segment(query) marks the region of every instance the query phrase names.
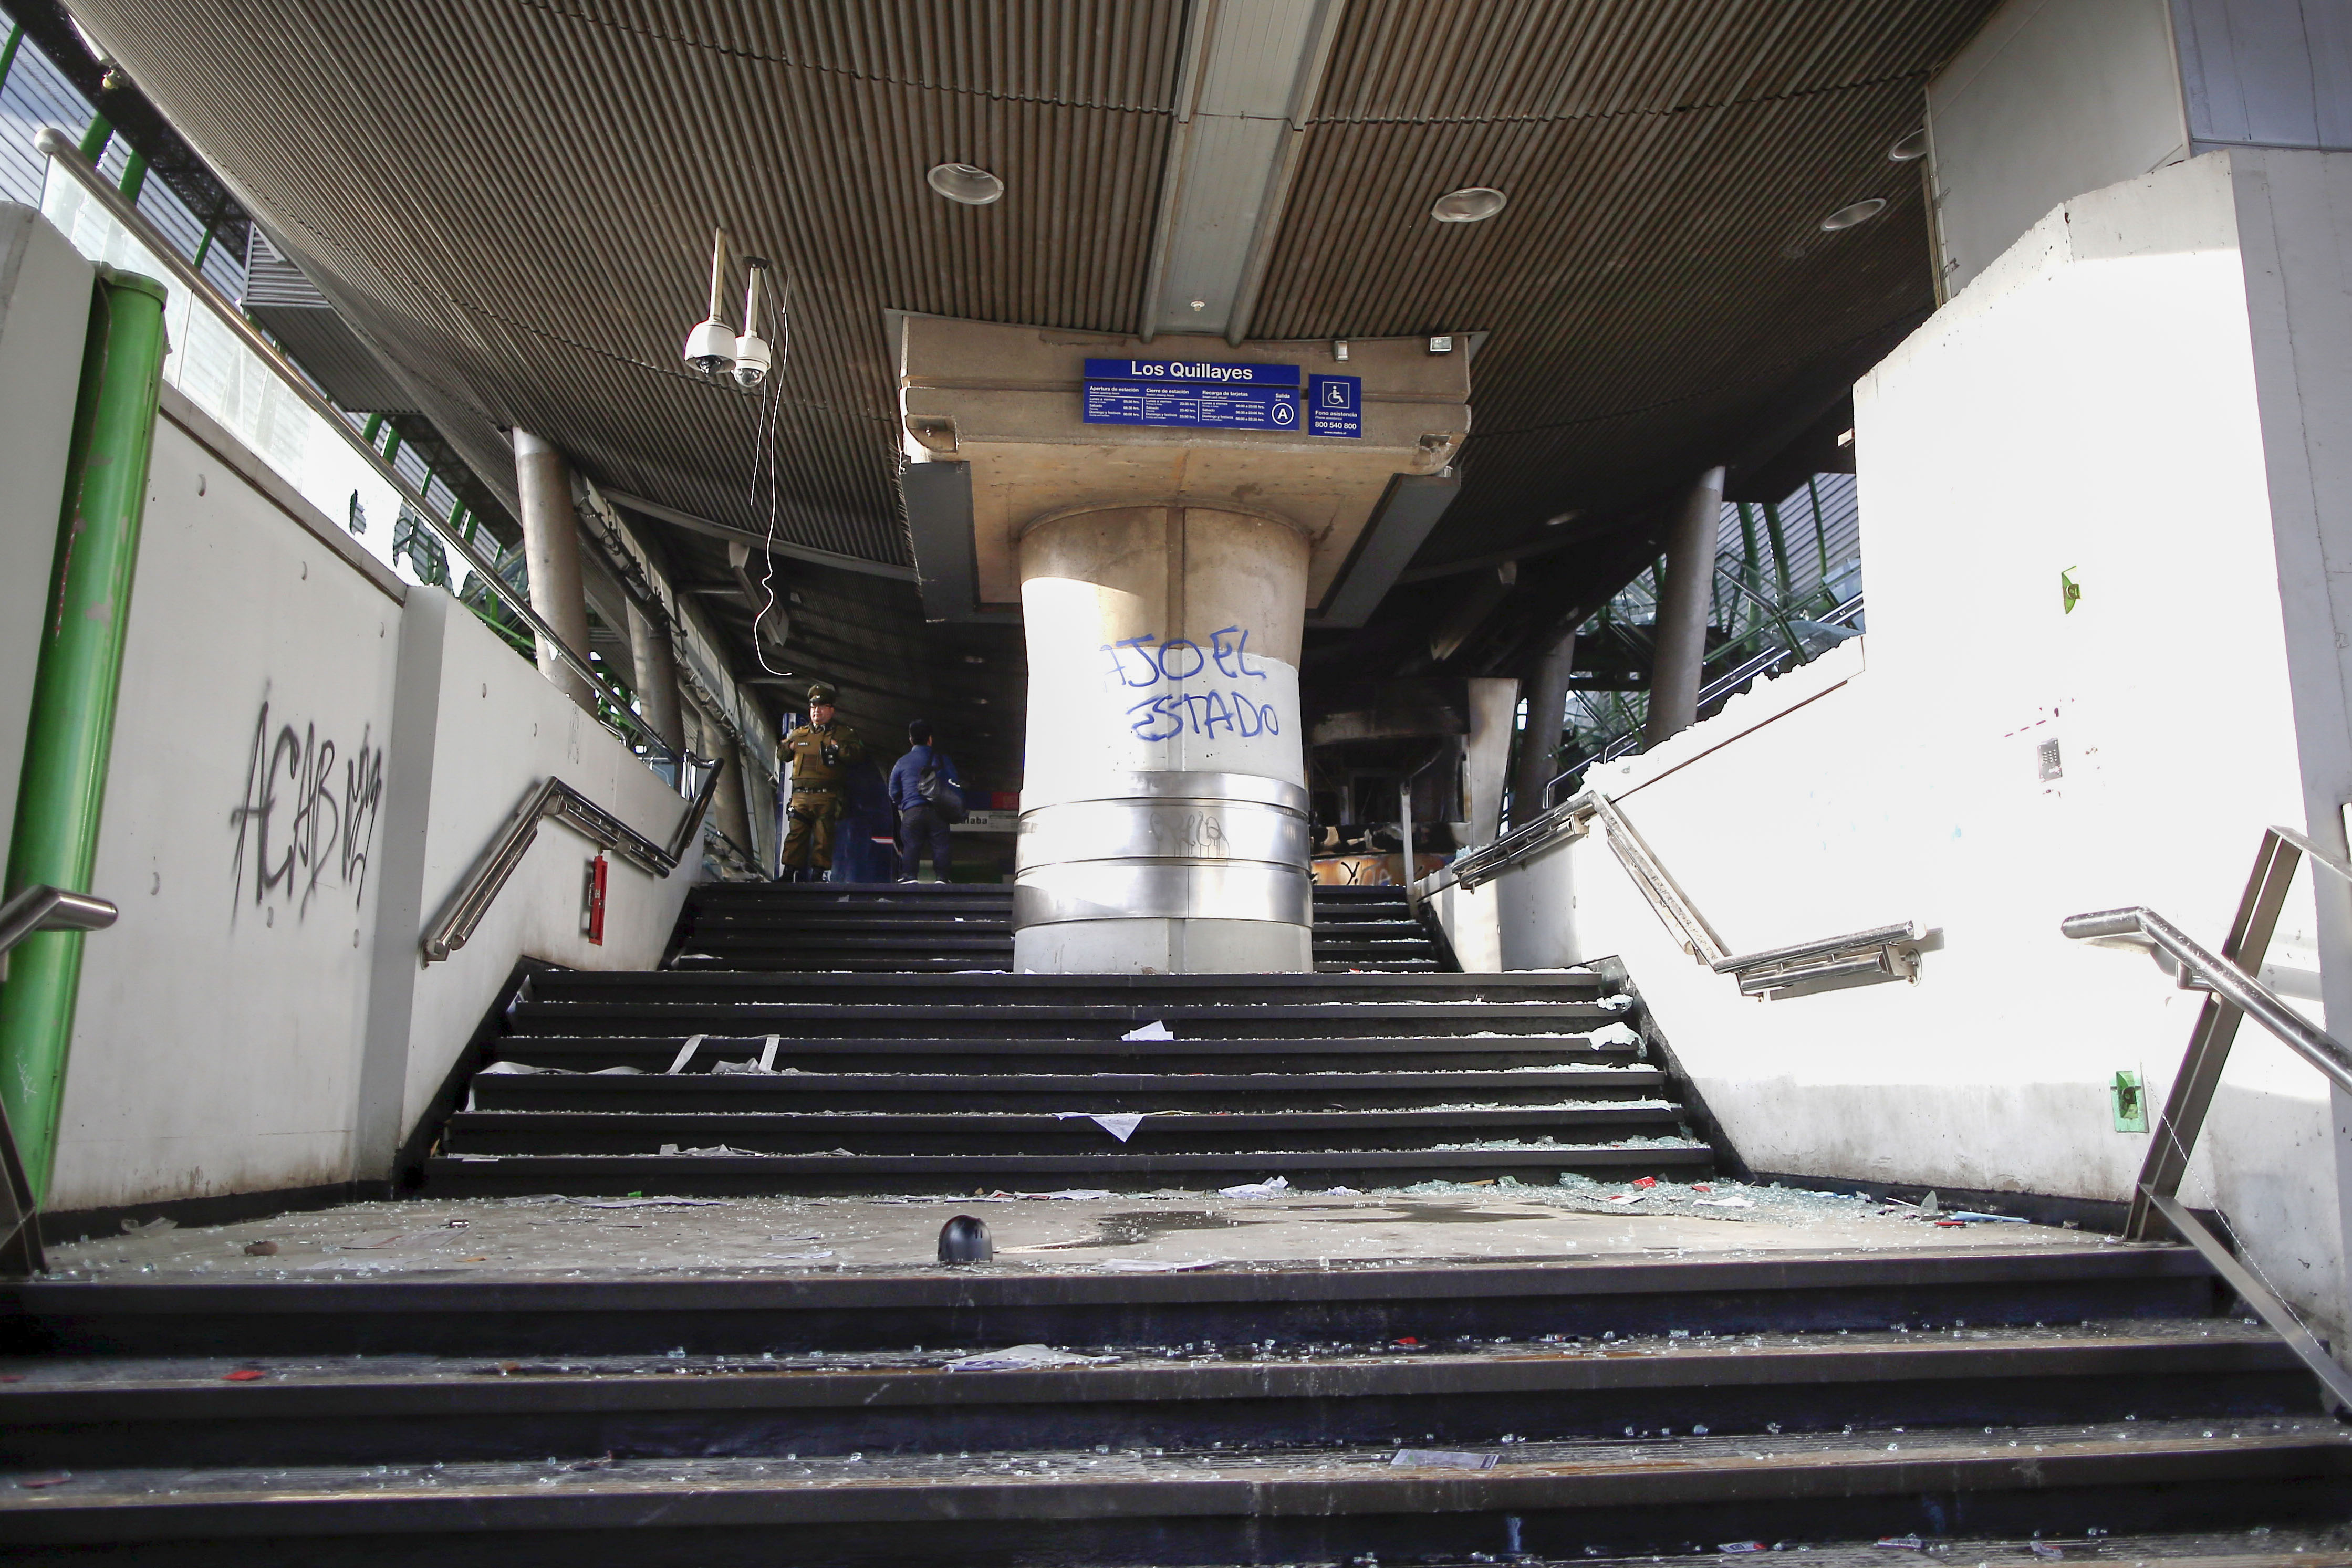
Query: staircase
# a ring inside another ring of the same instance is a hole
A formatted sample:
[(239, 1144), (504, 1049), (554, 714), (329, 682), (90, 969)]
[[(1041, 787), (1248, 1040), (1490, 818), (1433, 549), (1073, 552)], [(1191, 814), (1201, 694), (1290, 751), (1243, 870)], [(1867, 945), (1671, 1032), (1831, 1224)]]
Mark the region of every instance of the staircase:
[[(1685, 1132), (1664, 1071), (1642, 1056), (1636, 1004), (1589, 973), (1491, 976), (1382, 974), (1151, 977), (754, 973), (700, 969), (659, 974), (545, 974), (530, 979), (425, 1171), (431, 1195), (827, 1193), (1213, 1189), (1281, 1176), (1293, 1188), (1394, 1186), (1426, 1181), (1556, 1183), (1561, 1175), (1706, 1176), (1715, 1155)], [(1123, 1141), (1090, 1117), (1122, 1113), (1144, 1116)]]
[[(1591, 1244), (1537, 1260), (1277, 1261), (1123, 1272), (1052, 1249), (971, 1270), (905, 1264), (562, 1275), (415, 1270), (358, 1277), (52, 1279), (0, 1287), (0, 1551), (25, 1563), (835, 1568), (1577, 1563), (1806, 1551), (1822, 1566), (2193, 1561), (2207, 1568), (2340, 1568), (2352, 1496), (2352, 1446), (2286, 1348), (2251, 1322), (2194, 1252), (1990, 1227), (1942, 1247), (1687, 1253), (1666, 1226), (1650, 1248)], [(1283, 1177), (1297, 1192), (1422, 1183), (1706, 1178), (1718, 1153), (1686, 1134), (1667, 1072), (1635, 1042), (1642, 1014), (1589, 974), (1028, 977), (975, 972), (760, 972), (755, 916), (803, 919), (795, 936), (924, 914), (939, 928), (996, 891), (709, 890), (671, 971), (537, 976), (512, 1007), (425, 1172), (427, 1198), (514, 1194), (768, 1195), (1205, 1189)], [(1320, 1197), (1291, 1206), (1289, 1223), (1339, 1223), (1356, 1201), (1414, 1212), (1409, 1199)], [(1634, 1223), (1619, 1212), (1578, 1220), (1592, 1238)], [(1124, 1143), (1092, 1116), (1145, 1113)], [(994, 1369), (958, 1364), (1007, 1346), (1030, 1347)], [(1150, 1218), (1104, 1206), (1103, 1230)]]
[[(1617, 1257), (1527, 1266), (1268, 1268), (1135, 1278), (1066, 1270), (742, 1278), (19, 1285), (2, 1291), (12, 1343), (0, 1411), (0, 1539), (13, 1562), (201, 1564), (936, 1565), (1559, 1562), (1917, 1539), (1946, 1561), (2342, 1563), (2344, 1555), (2285, 1556), (2296, 1529), (2340, 1521), (2352, 1497), (2352, 1448), (2281, 1345), (2232, 1318), (2195, 1258), (2175, 1249), (1982, 1249), (1932, 1256), (1696, 1261)], [(1076, 1346), (1087, 1361), (975, 1373), (950, 1366), (974, 1346)], [(2221, 1548), (2163, 1538), (2227, 1530)]]
[[(1007, 885), (952, 883), (844, 884), (705, 883), (689, 896), (672, 967), (681, 970), (746, 969), (765, 972), (866, 972), (912, 973), (1004, 971), (1012, 968), (1012, 889)], [(1314, 891), (1314, 958), (1318, 971), (1433, 972), (1453, 968), (1397, 887), (1318, 887)]]

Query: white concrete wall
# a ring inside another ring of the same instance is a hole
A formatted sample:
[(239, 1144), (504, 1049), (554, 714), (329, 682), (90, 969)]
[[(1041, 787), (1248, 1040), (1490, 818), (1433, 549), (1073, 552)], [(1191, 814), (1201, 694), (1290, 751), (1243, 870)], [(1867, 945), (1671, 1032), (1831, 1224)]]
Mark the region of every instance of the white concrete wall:
[(0, 474), (7, 476), (0, 487), (0, 869), (6, 865), (21, 773), (26, 724), (40, 643), (41, 610), (49, 590), (94, 268), (29, 207), (0, 203)]
[(443, 591), (404, 585), (212, 421), (168, 388), (158, 428), (94, 887), (123, 908), (118, 926), (89, 937), (49, 1208), (68, 1210), (376, 1179), (521, 955), (576, 967), (643, 968), (657, 960), (698, 857), (663, 883), (614, 862), (604, 945), (591, 947), (580, 930), (587, 842), (550, 824), (467, 947), (447, 964), (420, 964), (421, 933), (529, 789), (555, 773), (659, 842), (669, 838), (685, 803)]
[[(502, 641), (438, 590), (411, 589), (412, 602), (436, 595), (445, 640), (438, 669), (438, 725), (432, 749), (429, 817), (422, 860), (422, 930), (436, 919), (522, 799), (552, 773), (659, 842), (667, 841), (688, 805), (598, 723), (542, 679), (517, 680), (519, 663)], [(595, 847), (564, 827), (546, 826), (464, 949), (428, 968), (407, 965), (417, 976), (406, 1048), (402, 1127), (414, 1126), (520, 955), (580, 969), (649, 968), (658, 962), (700, 862), (692, 852), (665, 882), (612, 858), (603, 946), (592, 946), (583, 929), (583, 883)]]
[(345, 1177), (373, 937), (382, 771), (401, 605), (167, 417), (158, 420), (93, 890), (121, 905), (118, 925), (88, 938), (49, 1207), (61, 1208), (328, 1183)]
[[(2160, 1105), (2198, 1005), (2142, 958), (2066, 942), (2057, 926), (2066, 914), (2145, 902), (2218, 946), (2265, 825), (2305, 826), (2342, 849), (2337, 807), (2352, 791), (2344, 624), (2352, 519), (2340, 434), (2352, 409), (2352, 328), (2338, 319), (2347, 282), (2334, 244), (2352, 204), (2333, 154), (2214, 154), (2078, 198), (2043, 220), (1856, 387), (1857, 448), (1873, 633), (1730, 706), (1654, 752), (1593, 773), (1735, 953), (1914, 918), (1935, 933), (1918, 980), (1758, 1003), (1682, 952), (1598, 838), (1573, 841), (1499, 883), (1504, 963), (1529, 968), (1620, 954), (1740, 1155), (1759, 1170), (2122, 1199), (2148, 1138), (2113, 1131), (2106, 1089), (2116, 1069), (2140, 1069)], [(2186, 1192), (2226, 1211), (2274, 1284), (2340, 1325), (2342, 1249), (2331, 1112), (2317, 1075), (2252, 1028), (2242, 1038)], [(2275, 977), (2308, 996), (2314, 912), (2307, 890), (2291, 905)], [(2326, 941), (2330, 1015), (2342, 1029), (2347, 942)], [(2293, 182), (2292, 221), (2265, 218), (2263, 198)], [(2063, 776), (2038, 777), (2038, 746), (2058, 741)], [(2082, 587), (2067, 613), (2060, 573)]]
[(1947, 290), (1955, 292), (1969, 282), (2057, 202), (2189, 156), (2189, 134), (2172, 37), (2169, 0), (2008, 0), (1927, 89), (1931, 183), (1939, 257)]

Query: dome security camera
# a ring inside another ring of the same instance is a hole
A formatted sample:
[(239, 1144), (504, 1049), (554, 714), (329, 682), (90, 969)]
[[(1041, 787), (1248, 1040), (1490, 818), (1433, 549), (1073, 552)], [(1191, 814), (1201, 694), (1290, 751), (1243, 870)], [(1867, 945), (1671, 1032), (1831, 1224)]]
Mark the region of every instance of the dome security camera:
[(763, 382), (772, 365), (772, 352), (770, 344), (760, 333), (762, 285), (767, 264), (761, 257), (745, 257), (750, 273), (744, 313), (745, 329), (733, 349), (733, 373), (736, 382), (745, 391), (754, 390)]
[(754, 390), (761, 384), (772, 368), (772, 353), (768, 342), (755, 333), (747, 332), (737, 340), (732, 371), (735, 382), (745, 391)]
[(705, 320), (691, 330), (682, 352), (687, 362), (701, 373), (713, 376), (724, 373), (735, 365), (739, 343), (735, 333), (724, 324), (714, 318)]
[(715, 376), (728, 371), (735, 363), (737, 346), (736, 334), (719, 320), (728, 253), (727, 233), (721, 228), (714, 233), (709, 310), (706, 319), (689, 332), (683, 350), (683, 357), (689, 365), (705, 375)]

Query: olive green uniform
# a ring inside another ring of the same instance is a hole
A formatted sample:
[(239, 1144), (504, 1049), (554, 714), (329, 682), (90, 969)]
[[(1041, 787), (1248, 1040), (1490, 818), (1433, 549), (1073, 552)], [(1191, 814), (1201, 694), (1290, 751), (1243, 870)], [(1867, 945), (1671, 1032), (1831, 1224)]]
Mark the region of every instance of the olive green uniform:
[(808, 868), (831, 870), (835, 825), (844, 810), (848, 767), (865, 758), (865, 748), (850, 727), (837, 721), (822, 727), (805, 724), (789, 733), (783, 743), (790, 758), (791, 792), (787, 810), (788, 827), (781, 855), (782, 865), (787, 871)]

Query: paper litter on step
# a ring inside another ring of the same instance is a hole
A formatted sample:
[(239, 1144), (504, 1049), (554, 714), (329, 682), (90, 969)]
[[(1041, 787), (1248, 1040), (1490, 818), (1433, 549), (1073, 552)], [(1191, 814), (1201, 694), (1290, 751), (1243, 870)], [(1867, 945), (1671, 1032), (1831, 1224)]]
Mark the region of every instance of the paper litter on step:
[(1288, 1190), (1289, 1186), (1286, 1177), (1277, 1176), (1264, 1181), (1239, 1185), (1220, 1189), (1221, 1196), (1246, 1199), (1276, 1197)]
[(1391, 1466), (1400, 1468), (1434, 1468), (1484, 1470), (1493, 1469), (1500, 1457), (1494, 1453), (1440, 1450), (1399, 1449), (1391, 1459)]
[(578, 1206), (602, 1209), (622, 1209), (659, 1207), (707, 1207), (724, 1206), (726, 1199), (680, 1197), (634, 1197), (615, 1199), (599, 1199), (568, 1197), (560, 1201)]
[(1757, 1206), (1752, 1198), (1738, 1196), (1727, 1196), (1720, 1197), (1702, 1197), (1695, 1200), (1698, 1206), (1724, 1208), (1751, 1208)]
[(645, 1070), (632, 1065), (619, 1065), (593, 1071), (590, 1075), (643, 1075)]
[(1084, 1200), (1108, 1198), (1116, 1195), (1108, 1189), (1063, 1189), (1055, 1191), (1024, 1191), (1012, 1194), (1016, 1198), (1040, 1200)]
[(1022, 1370), (1103, 1364), (1119, 1359), (1110, 1355), (1092, 1356), (1057, 1350), (1043, 1343), (1030, 1343), (971, 1355), (946, 1363), (950, 1371)]
[(1639, 1046), (1642, 1042), (1641, 1036), (1627, 1024), (1620, 1021), (1611, 1023), (1590, 1032), (1588, 1038), (1593, 1045), (1605, 1047)]
[(1598, 998), (1596, 1005), (1612, 1011), (1622, 1012), (1630, 1010), (1634, 1004), (1634, 999), (1629, 993), (1619, 993)]
[(667, 1074), (677, 1074), (684, 1071), (707, 1037), (701, 1034), (695, 1034), (687, 1038), (667, 1070)]
[(509, 1061), (497, 1061), (485, 1065), (478, 1070), (476, 1076), (506, 1075), (524, 1075), (548, 1073), (563, 1073), (566, 1070), (537, 1066)]
[(1225, 1260), (1217, 1259), (1177, 1260), (1138, 1259), (1110, 1259), (1098, 1261), (1097, 1267), (1107, 1271), (1135, 1273), (1150, 1273), (1192, 1270), (1214, 1267)]
[(1119, 1142), (1123, 1144), (1129, 1141), (1147, 1113), (1093, 1113), (1079, 1112), (1060, 1112), (1055, 1113), (1057, 1120), (1085, 1119), (1093, 1121)]
[(1120, 1036), (1123, 1041), (1163, 1041), (1175, 1040), (1175, 1036), (1164, 1021), (1155, 1020), (1129, 1031)]

